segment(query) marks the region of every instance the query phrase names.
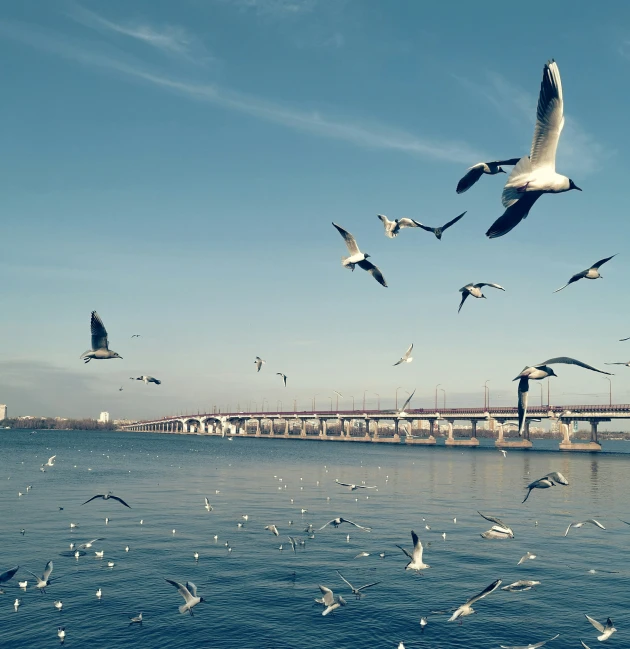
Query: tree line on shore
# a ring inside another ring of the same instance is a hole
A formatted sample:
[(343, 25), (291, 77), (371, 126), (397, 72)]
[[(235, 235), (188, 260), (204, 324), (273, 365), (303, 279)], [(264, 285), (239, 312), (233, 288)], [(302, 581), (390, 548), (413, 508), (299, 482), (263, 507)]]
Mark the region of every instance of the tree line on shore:
[(22, 429), (45, 430), (115, 430), (116, 426), (112, 422), (102, 423), (92, 419), (61, 419), (46, 417), (18, 418), (5, 419), (0, 422), (0, 428)]

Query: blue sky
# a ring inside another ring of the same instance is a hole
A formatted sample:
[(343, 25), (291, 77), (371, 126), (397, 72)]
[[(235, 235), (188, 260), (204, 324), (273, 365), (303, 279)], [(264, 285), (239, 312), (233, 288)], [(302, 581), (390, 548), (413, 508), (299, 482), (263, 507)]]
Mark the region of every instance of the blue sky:
[[(630, 64), (630, 9), (622, 2), (602, 6), (531, 2), (526, 12), (508, 3), (463, 4), (334, 0), (224, 0), (60, 2), (27, 1), (3, 5), (0, 14), (0, 54), (9, 64), (0, 69), (3, 155), (0, 164), (3, 198), (0, 270), (3, 288), (0, 324), (0, 402), (9, 403), (11, 413), (95, 416), (104, 408), (117, 417), (142, 417), (262, 401), (309, 408), (313, 394), (326, 407), (334, 389), (372, 406), (392, 407), (395, 387), (417, 388), (416, 407), (431, 406), (436, 382), (444, 385), (449, 405), (482, 405), (485, 379), (501, 404), (515, 401), (513, 378), (524, 365), (568, 354), (595, 365), (630, 359), (630, 316), (624, 301), (630, 264), (623, 247), (630, 233), (624, 192)], [(559, 145), (557, 170), (571, 177), (585, 191), (543, 197), (520, 226), (502, 239), (488, 241), (483, 233), (502, 212), (500, 194), (506, 176), (486, 177), (465, 195), (453, 191), (465, 168), (481, 160), (522, 156), (529, 151), (542, 66), (555, 57), (563, 77), (566, 123)], [(609, 385), (600, 375), (562, 366), (552, 384), (552, 403), (604, 403)], [(386, 290), (360, 270), (352, 274), (339, 266), (345, 248), (331, 221), (348, 228), (386, 276)], [(396, 240), (385, 239), (377, 213), (440, 225), (467, 209), (467, 216), (439, 241), (427, 232), (406, 229)], [(89, 345), (89, 314), (96, 308), (109, 330), (110, 346), (125, 359), (83, 364), (78, 357)], [(571, 275), (616, 252), (620, 255), (602, 269), (603, 280), (579, 283), (552, 295)], [(500, 283), (507, 292), (486, 289), (487, 300), (469, 300), (457, 315), (461, 285), (481, 281)], [(615, 401), (630, 402), (630, 369), (618, 367), (612, 383)], [(161, 387), (132, 383), (127, 378), (144, 373), (161, 378)], [(391, 367), (412, 341), (415, 345), (413, 364)], [(256, 354), (268, 360), (260, 375), (253, 368)], [(276, 371), (287, 373), (290, 386), (284, 390)]]

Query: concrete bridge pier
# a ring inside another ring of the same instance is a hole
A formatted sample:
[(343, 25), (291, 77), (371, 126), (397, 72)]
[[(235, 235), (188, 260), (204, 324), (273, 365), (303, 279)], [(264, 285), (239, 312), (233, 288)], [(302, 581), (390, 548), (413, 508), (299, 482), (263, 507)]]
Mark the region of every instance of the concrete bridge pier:
[(479, 445), (479, 441), (476, 437), (476, 431), (477, 421), (475, 420), (471, 421), (472, 433), (472, 437), (468, 439), (454, 439), (453, 434), (453, 428), (454, 420), (448, 420), (448, 437), (445, 441), (445, 446), (456, 446), (475, 447)]
[(526, 421), (525, 425), (523, 438), (507, 440), (504, 437), (504, 431), (505, 421), (499, 421), (499, 433), (498, 438), (495, 442), (495, 447), (506, 449), (520, 449), (527, 450), (532, 448), (533, 444), (529, 438), (529, 421)]
[(284, 432), (284, 438), (289, 437), (289, 423), (290, 423), (288, 418), (285, 418), (284, 423), (285, 421)]
[(563, 439), (559, 445), (559, 449), (565, 451), (579, 451), (594, 452), (601, 451), (601, 446), (598, 441), (597, 430), (598, 423), (605, 421), (611, 421), (608, 419), (590, 419), (591, 429), (591, 439), (587, 442), (571, 442), (570, 432), (572, 421), (568, 420), (566, 424), (561, 424), (561, 430), (563, 433)]

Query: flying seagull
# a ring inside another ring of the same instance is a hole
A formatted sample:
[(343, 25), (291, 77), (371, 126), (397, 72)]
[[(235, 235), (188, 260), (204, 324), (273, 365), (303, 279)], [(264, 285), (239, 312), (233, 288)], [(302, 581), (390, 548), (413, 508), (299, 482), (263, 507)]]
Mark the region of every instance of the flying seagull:
[(564, 536), (567, 536), (571, 528), (581, 528), (584, 524), (588, 523), (592, 524), (601, 529), (605, 530), (606, 528), (598, 521), (594, 519), (589, 519), (584, 521), (572, 523), (568, 526), (565, 532)]
[(387, 287), (387, 284), (380, 270), (373, 264), (367, 260), (370, 255), (362, 253), (359, 249), (355, 239), (351, 234), (344, 229), (333, 222), (333, 226), (336, 228), (343, 238), (350, 254), (350, 257), (342, 257), (342, 267), (354, 270), (355, 264), (370, 273), (382, 286)]
[(99, 359), (123, 358), (116, 352), (110, 351), (108, 347), (108, 334), (100, 317), (95, 310), (91, 314), (91, 349), (83, 353), (80, 357), (86, 363), (93, 359)]
[(523, 503), (527, 500), (530, 494), (533, 489), (544, 489), (549, 488), (558, 484), (565, 486), (569, 485), (568, 481), (560, 472), (551, 472), (539, 479), (534, 481), (527, 486), (528, 492), (523, 501)]
[(276, 536), (279, 536), (279, 532), (276, 527), (276, 526), (272, 524), (272, 525), (265, 526), (264, 530), (268, 530), (271, 532)]
[(481, 287), (487, 286), (495, 288), (504, 291), (506, 290), (503, 287), (497, 284), (491, 283), (480, 283), (474, 284), (470, 283), (458, 290), (462, 293), (462, 298), (458, 309), (458, 313), (460, 312), (463, 305), (468, 296), (471, 295), (476, 298), (482, 298), (486, 299), (486, 296), (482, 294)]
[(578, 360), (568, 357), (556, 357), (533, 366), (526, 366), (521, 372), (513, 381), (519, 380), (518, 391), (518, 408), (519, 436), (522, 436), (524, 426), (526, 417), (529, 386), (529, 380), (541, 380), (550, 376), (557, 376), (549, 365), (558, 364), (569, 364), (576, 365), (585, 369), (608, 375), (612, 375), (611, 374), (584, 363)]
[(210, 503), (207, 497), (204, 497), (205, 504), (204, 508), (209, 512), (213, 510), (213, 508)]
[(536, 585), (540, 585), (541, 581), (529, 580), (520, 580), (501, 588), (503, 590), (512, 592), (516, 592), (527, 591)]
[(130, 380), (137, 380), (142, 381), (147, 385), (150, 383), (155, 383), (156, 385), (160, 385), (161, 381), (151, 376), (144, 375), (135, 378), (130, 376)]
[(537, 110), (537, 117), (530, 154), (521, 158), (512, 171), (504, 188), (501, 201), (506, 209), (503, 215), (496, 220), (486, 233), (489, 238), (496, 238), (507, 234), (525, 218), (538, 198), (545, 193), (560, 193), (575, 189), (581, 191), (570, 178), (556, 173), (555, 168), (557, 146), (564, 123), (562, 86), (558, 65), (552, 60), (544, 66)]
[(451, 622), (457, 620), (458, 618), (470, 615), (475, 612), (472, 607), (472, 604), (485, 597), (498, 588), (502, 582), (502, 580), (498, 579), (476, 595), (472, 597), (455, 611), (448, 621)]
[(608, 618), (605, 626), (600, 623), (596, 620), (589, 616), (585, 614), (586, 619), (602, 634), (596, 638), (601, 642), (602, 642), (608, 639), (617, 630), (614, 626), (612, 621), (610, 617)]
[(502, 521), (498, 518), (493, 516), (484, 514), (479, 511), (478, 510), (478, 514), (485, 519), (495, 524), (491, 529), (495, 530), (508, 536), (511, 538), (514, 538), (514, 534), (512, 529)]
[(363, 595), (362, 591), (370, 587), (380, 584), (382, 582), (376, 582), (367, 584), (357, 588), (352, 585), (346, 578), (344, 578), (340, 571), (336, 570), (337, 573), (340, 577), (350, 588), (353, 594), (357, 599), (361, 599)]
[(574, 275), (573, 275), (565, 285), (554, 291), (554, 293), (558, 292), (562, 290), (571, 284), (583, 278), (590, 279), (596, 279), (602, 277), (599, 272), (599, 267), (607, 262), (617, 255), (616, 254), (606, 258), (602, 259), (598, 261), (589, 268)]
[(400, 360), (395, 363), (394, 366), (396, 366), (403, 363), (409, 363), (413, 361), (413, 357), (411, 357), (411, 353), (413, 349), (413, 342), (404, 354), (400, 359)]
[(39, 592), (45, 592), (45, 588), (51, 583), (50, 576), (53, 570), (53, 561), (48, 561), (45, 567), (43, 574), (41, 578), (36, 575), (30, 571), (25, 569), (30, 574), (35, 578), (37, 582), (35, 587), (41, 590)]
[(276, 374), (282, 377), (283, 383), (284, 383), (284, 387), (286, 388), (287, 382), (287, 376), (284, 374), (280, 372), (277, 372)]
[(130, 337), (132, 338), (139, 337), (142, 335), (136, 334), (135, 334)]
[(396, 219), (392, 222), (384, 215), (379, 214), (377, 216), (383, 223), (385, 231), (385, 236), (389, 238), (395, 238), (401, 229), (406, 228), (411, 228), (422, 227), (419, 223), (409, 218)]
[(372, 528), (362, 526), (342, 517), (338, 517), (333, 519), (325, 524), (321, 527), (320, 527), (318, 531), (322, 530), (329, 525), (331, 525), (336, 528), (342, 524), (347, 523), (358, 528), (369, 532)]
[(555, 636), (547, 640), (543, 641), (533, 644), (531, 643), (527, 645), (513, 646), (500, 645), (501, 649), (538, 649), (546, 644), (546, 643), (556, 639), (561, 634), (556, 634)]
[(91, 540), (85, 543), (78, 546), (77, 546), (79, 550), (83, 550), (92, 548), (92, 547), (95, 542), (104, 540), (104, 538), (103, 537), (99, 537)]
[(262, 365), (266, 363), (266, 361), (257, 356), (254, 363), (257, 367), (257, 372), (260, 372)]
[(370, 489), (377, 488), (376, 486), (356, 485), (358, 484), (349, 483), (345, 483), (341, 482), (337, 479), (334, 481), (341, 486), (348, 487), (349, 487), (351, 492), (352, 491), (359, 489)]
[(480, 162), (468, 168), (467, 172), (459, 181), (456, 190), (458, 194), (464, 193), (474, 185), (484, 174), (493, 175), (501, 173), (507, 173), (500, 165), (513, 166), (518, 163), (519, 158), (505, 160), (488, 162)]
[(610, 365), (622, 365), (630, 367), (630, 361), (628, 362), (619, 362), (609, 363), (605, 363), (603, 364)]
[(54, 461), (56, 457), (56, 455), (52, 455), (48, 460), (43, 466), (47, 466), (50, 467), (54, 466)]
[(527, 560), (533, 560), (537, 558), (537, 555), (534, 554), (528, 551), (527, 552), (527, 553), (521, 557), (517, 564), (517, 565), (521, 565), (523, 563)]
[(183, 614), (188, 611), (192, 617), (193, 614), (193, 609), (197, 604), (207, 601), (202, 597), (197, 596), (197, 589), (194, 583), (187, 581), (185, 585), (169, 579), (165, 579), (169, 584), (173, 585), (184, 599), (185, 603), (179, 607), (179, 612)]
[(107, 500), (112, 499), (117, 501), (129, 508), (131, 508), (125, 501), (120, 498), (113, 495), (111, 491), (106, 494), (102, 494), (96, 495), (83, 503), (83, 505), (88, 503), (95, 499), (102, 498), (100, 499)]
[(414, 388), (414, 391), (410, 394), (408, 398), (404, 403), (400, 410), (398, 411), (397, 415), (402, 415), (406, 414), (405, 410), (410, 403), (414, 395), (416, 390)]
[(405, 567), (405, 570), (413, 570), (418, 571), (431, 567), (423, 562), (423, 545), (416, 533), (412, 529), (411, 534), (414, 545), (412, 553), (409, 553), (406, 549), (399, 545), (397, 545), (410, 559), (410, 560)]
[(345, 606), (346, 602), (341, 596), (334, 596), (333, 591), (326, 587), (321, 585), (318, 585), (322, 594), (322, 598), (316, 598), (315, 600), (318, 604), (322, 604), (326, 609), (321, 613), (324, 617), (341, 606)]
[(467, 213), (464, 212), (442, 226), (435, 228), (428, 226), (426, 226), (416, 221), (418, 227), (419, 227), (426, 231), (431, 232), (435, 235), (438, 240), (441, 240), (443, 232), (450, 227), (459, 221)]

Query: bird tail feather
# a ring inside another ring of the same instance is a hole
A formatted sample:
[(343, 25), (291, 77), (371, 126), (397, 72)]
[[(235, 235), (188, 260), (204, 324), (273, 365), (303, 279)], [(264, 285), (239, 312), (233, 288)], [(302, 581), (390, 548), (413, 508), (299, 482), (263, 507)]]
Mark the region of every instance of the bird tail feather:
[(185, 604), (180, 606), (179, 607), (179, 612), (182, 614), (186, 613), (188, 609), (186, 605)]
[(517, 190), (526, 184), (532, 170), (529, 156), (523, 156), (513, 169), (503, 190), (502, 197), (502, 203), (505, 208), (509, 207), (522, 197), (522, 193)]

